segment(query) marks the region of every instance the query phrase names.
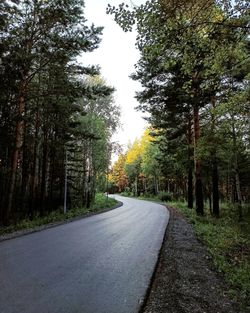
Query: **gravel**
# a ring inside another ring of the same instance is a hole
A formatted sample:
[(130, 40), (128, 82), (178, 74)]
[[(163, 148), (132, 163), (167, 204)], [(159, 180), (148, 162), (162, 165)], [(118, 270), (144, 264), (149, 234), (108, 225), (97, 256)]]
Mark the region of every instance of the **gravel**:
[(141, 311), (143, 313), (248, 313), (239, 309), (239, 304), (233, 302), (228, 296), (228, 287), (223, 278), (213, 267), (211, 259), (205, 247), (197, 239), (192, 227), (176, 209), (168, 208), (170, 212), (170, 219), (161, 252), (157, 269), (153, 278), (151, 288), (149, 292), (147, 300)]

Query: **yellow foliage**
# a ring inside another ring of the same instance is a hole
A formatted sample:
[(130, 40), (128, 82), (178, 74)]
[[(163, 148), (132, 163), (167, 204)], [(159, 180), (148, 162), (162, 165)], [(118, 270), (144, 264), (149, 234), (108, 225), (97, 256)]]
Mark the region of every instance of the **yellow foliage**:
[(151, 131), (148, 127), (144, 132), (142, 136), (139, 140), (137, 139), (135, 140), (133, 144), (128, 150), (126, 160), (126, 164), (131, 164), (140, 159), (143, 155), (146, 149), (150, 142), (154, 140), (154, 138), (150, 135), (150, 131)]

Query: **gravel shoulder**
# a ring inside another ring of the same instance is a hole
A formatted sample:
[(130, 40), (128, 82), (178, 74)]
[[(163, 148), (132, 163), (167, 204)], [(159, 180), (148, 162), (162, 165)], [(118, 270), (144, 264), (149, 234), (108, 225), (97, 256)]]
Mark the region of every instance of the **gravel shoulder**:
[(228, 287), (224, 281), (222, 276), (217, 273), (213, 267), (212, 262), (206, 249), (203, 244), (198, 241), (192, 227), (180, 213), (175, 208), (168, 208), (170, 212), (170, 219), (161, 252), (157, 269), (153, 278), (151, 288), (149, 292), (147, 300), (141, 311), (143, 313), (235, 313), (248, 313), (248, 312), (240, 310), (239, 306), (228, 297)]

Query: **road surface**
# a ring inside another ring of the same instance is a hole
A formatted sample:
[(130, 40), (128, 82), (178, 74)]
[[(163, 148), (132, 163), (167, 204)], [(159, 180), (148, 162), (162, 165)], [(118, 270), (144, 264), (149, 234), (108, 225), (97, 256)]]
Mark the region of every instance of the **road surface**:
[(161, 245), (169, 216), (167, 209), (160, 205), (144, 201), (114, 196), (125, 204), (121, 207), (111, 211), (21, 237), (5, 241), (0, 243), (0, 313), (137, 313), (149, 284)]

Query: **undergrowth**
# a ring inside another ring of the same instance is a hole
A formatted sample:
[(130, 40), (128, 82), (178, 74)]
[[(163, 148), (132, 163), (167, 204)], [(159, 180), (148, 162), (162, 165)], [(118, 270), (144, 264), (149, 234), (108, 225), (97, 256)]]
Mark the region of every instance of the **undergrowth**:
[(102, 194), (96, 194), (95, 201), (89, 209), (83, 207), (79, 208), (72, 209), (64, 214), (62, 210), (53, 211), (46, 215), (42, 217), (36, 216), (31, 220), (27, 218), (15, 224), (8, 226), (4, 227), (0, 227), (0, 236), (5, 234), (14, 232), (19, 230), (30, 229), (35, 227), (57, 222), (69, 220), (73, 218), (84, 216), (88, 214), (93, 212), (97, 212), (107, 208), (111, 208), (117, 204), (117, 201), (114, 199), (106, 196)]

